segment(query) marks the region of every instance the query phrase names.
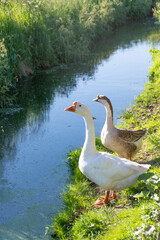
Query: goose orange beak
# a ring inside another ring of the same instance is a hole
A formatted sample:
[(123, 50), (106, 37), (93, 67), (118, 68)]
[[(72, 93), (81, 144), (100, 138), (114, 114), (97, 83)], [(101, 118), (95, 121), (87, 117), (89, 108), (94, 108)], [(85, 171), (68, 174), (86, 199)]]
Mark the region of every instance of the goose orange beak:
[(69, 107), (64, 109), (64, 111), (66, 111), (75, 112), (76, 108), (77, 102), (73, 102), (73, 105)]

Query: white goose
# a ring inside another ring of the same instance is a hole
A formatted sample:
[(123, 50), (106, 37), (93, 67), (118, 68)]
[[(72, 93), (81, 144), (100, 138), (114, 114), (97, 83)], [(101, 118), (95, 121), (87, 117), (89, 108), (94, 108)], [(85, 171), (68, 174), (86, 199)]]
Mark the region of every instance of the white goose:
[(147, 131), (148, 130), (135, 130), (119, 129), (114, 127), (113, 122), (113, 108), (111, 102), (106, 96), (102, 95), (98, 95), (96, 99), (93, 99), (93, 101), (96, 101), (104, 105), (106, 112), (106, 119), (103, 128), (102, 127), (101, 138), (102, 144), (107, 148), (115, 152), (117, 152), (120, 157), (130, 159), (139, 151), (142, 145), (142, 140), (145, 135)]
[[(148, 169), (149, 169), (150, 165), (139, 164), (134, 162), (132, 162), (126, 159), (117, 157), (111, 154), (104, 152), (98, 152), (95, 145), (95, 134), (94, 125), (91, 113), (89, 109), (85, 105), (78, 102), (74, 102), (72, 106), (65, 109), (65, 111), (75, 112), (83, 117), (85, 122), (86, 130), (86, 135), (85, 140), (79, 160), (79, 168), (82, 173), (89, 179), (104, 189), (107, 190), (104, 199), (98, 198), (94, 204), (97, 208), (107, 204), (110, 199), (116, 198), (115, 192), (129, 187), (130, 186), (135, 184), (139, 175), (140, 175)], [(114, 193), (112, 197), (109, 196), (111, 189)]]

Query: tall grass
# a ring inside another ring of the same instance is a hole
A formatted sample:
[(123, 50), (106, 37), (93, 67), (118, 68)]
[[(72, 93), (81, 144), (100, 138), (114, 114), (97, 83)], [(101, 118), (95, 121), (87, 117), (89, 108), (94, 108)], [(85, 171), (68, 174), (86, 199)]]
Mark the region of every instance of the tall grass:
[(38, 68), (43, 67), (47, 67), (64, 63), (69, 63), (85, 59), (88, 57), (91, 46), (95, 39), (101, 37), (107, 32), (111, 30), (130, 19), (139, 19), (148, 16), (151, 10), (152, 0), (81, 0), (33, 0), (0, 0), (0, 63), (1, 67), (0, 84), (0, 108), (8, 105), (5, 99), (7, 94), (9, 99), (9, 91), (11, 87), (15, 87), (17, 80), (20, 76), (25, 75)]

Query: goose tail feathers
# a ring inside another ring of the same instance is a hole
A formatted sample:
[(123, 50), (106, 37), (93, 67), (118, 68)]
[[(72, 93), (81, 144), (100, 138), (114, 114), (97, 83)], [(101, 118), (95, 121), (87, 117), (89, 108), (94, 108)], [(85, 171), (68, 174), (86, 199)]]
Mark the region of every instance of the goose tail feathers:
[(148, 170), (151, 166), (150, 164), (141, 164), (142, 168), (141, 169), (141, 173), (143, 173)]

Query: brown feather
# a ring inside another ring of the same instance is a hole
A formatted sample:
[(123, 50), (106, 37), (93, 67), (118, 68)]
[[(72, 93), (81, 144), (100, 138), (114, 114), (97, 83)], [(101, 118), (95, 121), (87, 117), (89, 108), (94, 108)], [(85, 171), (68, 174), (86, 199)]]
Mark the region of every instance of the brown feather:
[(133, 130), (121, 129), (117, 129), (119, 138), (123, 140), (124, 141), (131, 143), (137, 142), (138, 140), (144, 136), (147, 130)]

